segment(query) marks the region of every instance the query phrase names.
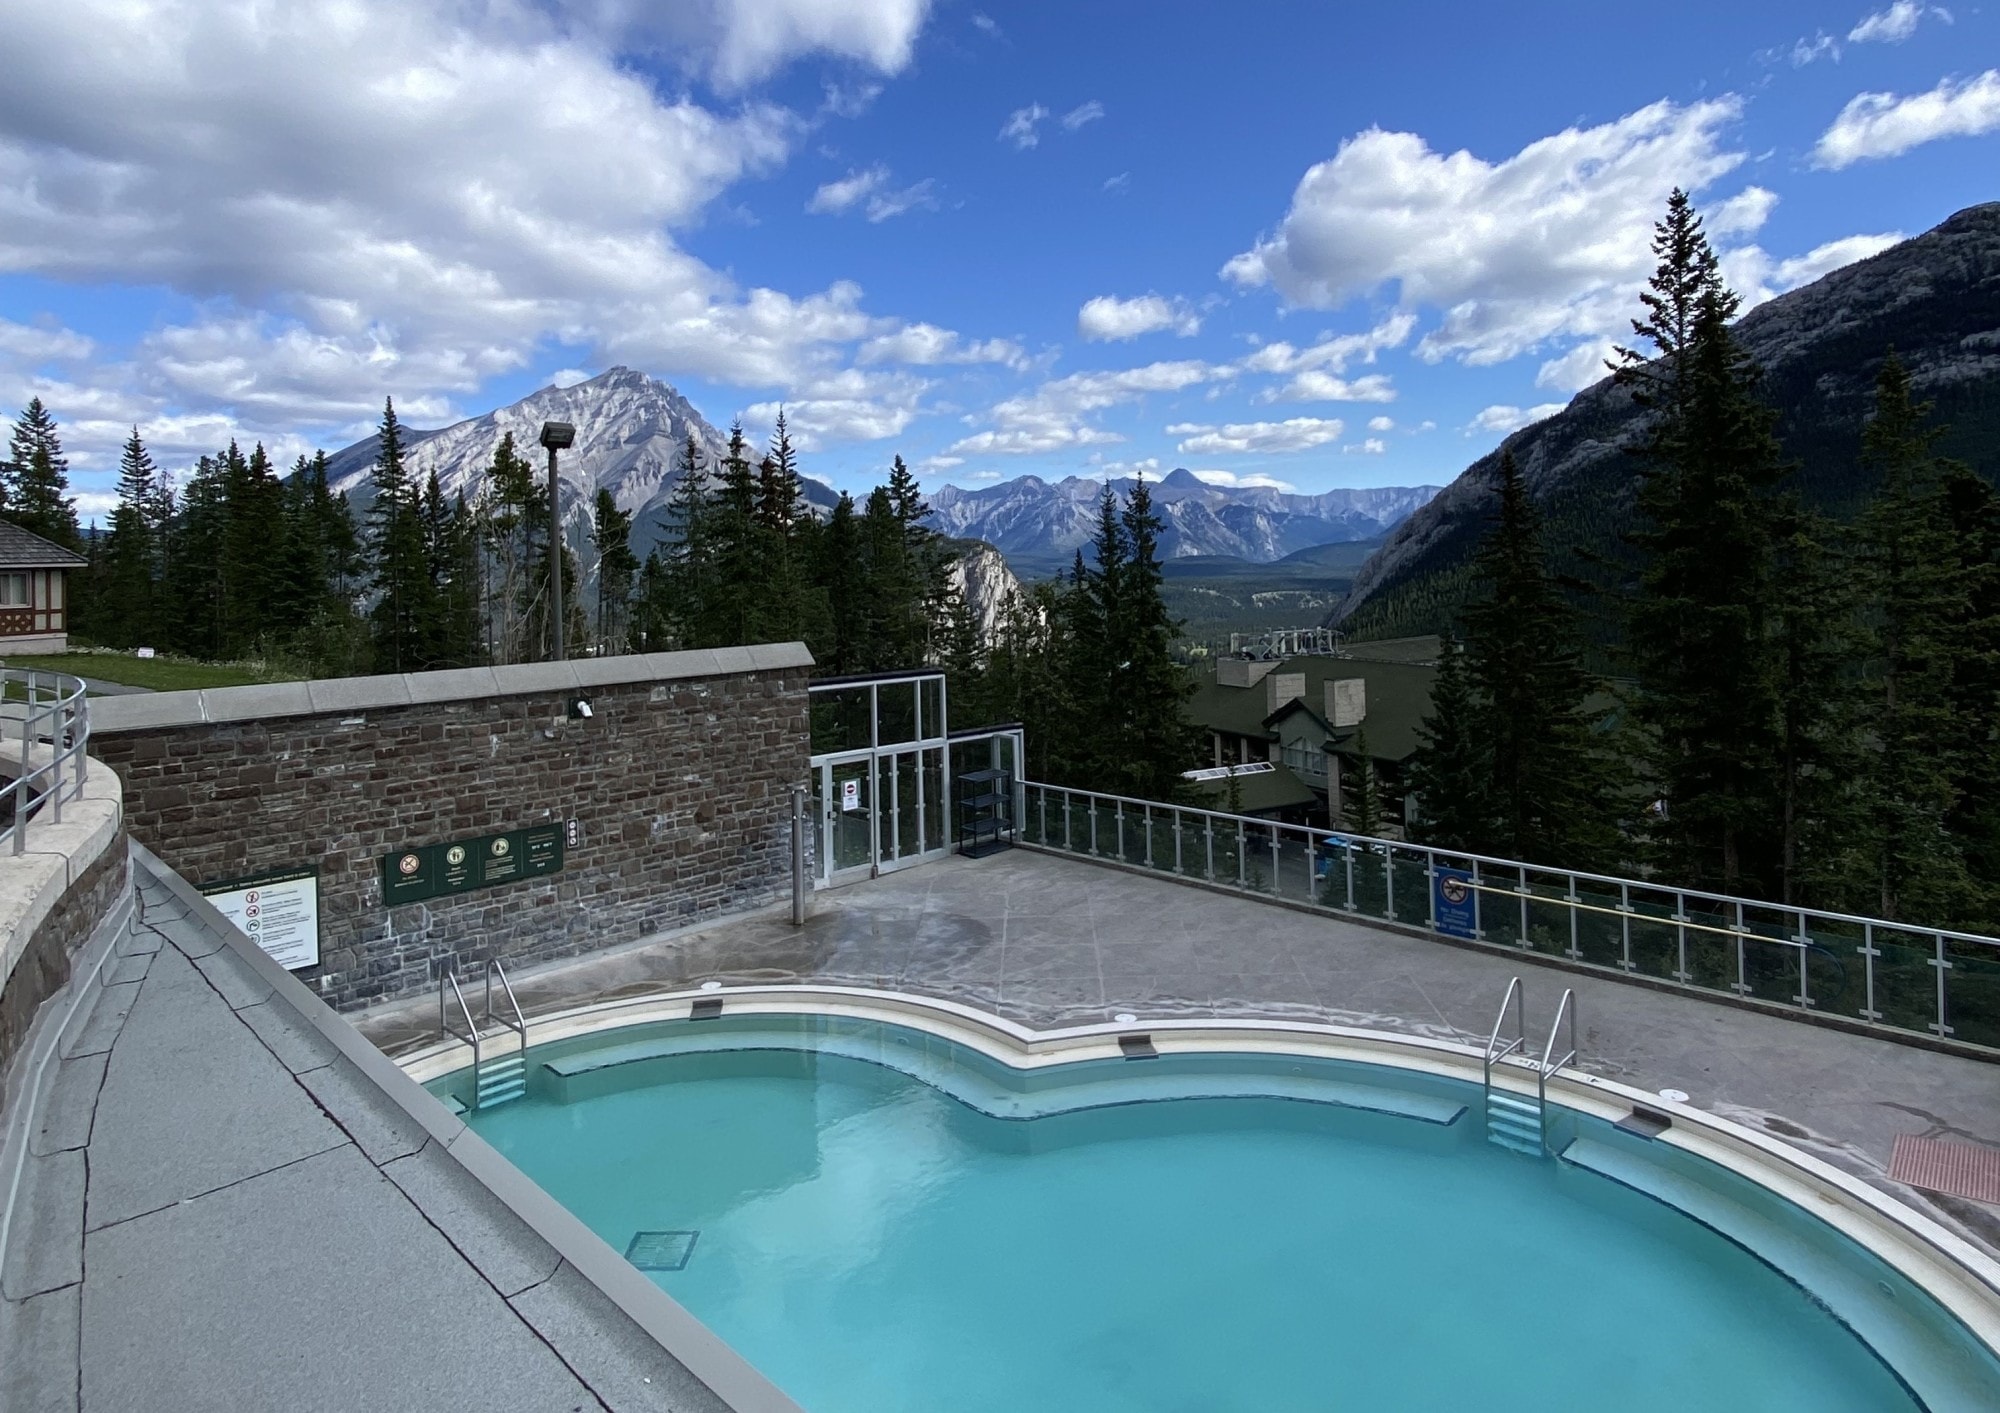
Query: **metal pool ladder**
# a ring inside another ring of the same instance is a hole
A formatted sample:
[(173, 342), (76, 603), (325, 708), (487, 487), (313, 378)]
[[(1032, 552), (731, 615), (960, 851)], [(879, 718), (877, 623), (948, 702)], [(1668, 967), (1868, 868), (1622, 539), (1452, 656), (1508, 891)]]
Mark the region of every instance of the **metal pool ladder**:
[[(482, 1015), (476, 1020), (454, 971), (446, 970), (439, 979), (439, 1030), (468, 1044), (472, 1049), (475, 1086), (471, 1108), (480, 1109), (522, 1098), (526, 1089), (525, 1060), (527, 1033), (525, 1018), (499, 960), (490, 958), (484, 966)], [(493, 1054), (489, 1046), (511, 1030), (516, 1039), (513, 1047)], [(497, 1014), (494, 1008), (494, 981), (497, 976), (507, 1008)], [(457, 1029), (456, 1022), (462, 1018), (464, 1030)], [(497, 1027), (483, 1032), (482, 1025)]]
[[(1549, 1075), (1572, 1063), (1579, 1054), (1575, 1033), (1576, 1010), (1573, 989), (1565, 989), (1540, 1059), (1527, 1051), (1521, 978), (1512, 977), (1487, 1042), (1483, 1067), (1484, 1110), (1489, 1141), (1515, 1152), (1539, 1158), (1548, 1154), (1547, 1083)], [(1494, 1066), (1509, 1062), (1536, 1073), (1536, 1097), (1532, 1100), (1493, 1084)], [(1559, 1036), (1566, 1036), (1567, 1048), (1559, 1055), (1555, 1052)], [(1513, 1037), (1502, 1040), (1511, 1013), (1513, 1024)]]

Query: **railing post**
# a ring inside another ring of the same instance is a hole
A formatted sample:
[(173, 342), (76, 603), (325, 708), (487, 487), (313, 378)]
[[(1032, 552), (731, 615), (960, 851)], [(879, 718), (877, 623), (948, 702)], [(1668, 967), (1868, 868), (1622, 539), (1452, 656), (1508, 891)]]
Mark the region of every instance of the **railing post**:
[(1214, 831), (1214, 814), (1205, 811), (1203, 815), (1205, 829), (1205, 857), (1206, 865), (1204, 877), (1206, 881), (1214, 883), (1213, 835)]
[(1479, 858), (1476, 854), (1469, 858), (1472, 876), (1472, 896), (1474, 912), (1474, 922), (1473, 933), (1475, 940), (1486, 941), (1486, 931), (1484, 927), (1484, 891)]
[(1237, 847), (1236, 852), (1238, 868), (1238, 887), (1247, 889), (1246, 863), (1247, 841), (1244, 825), (1241, 817), (1237, 817)]
[(1177, 875), (1184, 874), (1183, 859), (1181, 811), (1178, 807), (1172, 807), (1172, 825), (1174, 836), (1174, 870)]
[(794, 785), (791, 789), (792, 831), (791, 851), (792, 885), (791, 922), (796, 926), (805, 923), (806, 905), (805, 825), (806, 810), (805, 806), (806, 792), (804, 786)]
[(1805, 909), (1798, 909), (1796, 913), (1797, 921), (1797, 931), (1794, 939), (1798, 945), (1799, 989), (1793, 1000), (1803, 1008), (1814, 1008), (1809, 986), (1809, 963), (1811, 939), (1807, 926)]
[(1038, 794), (1038, 811), (1039, 825), (1038, 842), (1046, 845), (1048, 841), (1048, 836), (1046, 815), (1047, 793), (1045, 788)]
[(1145, 840), (1144, 861), (1146, 866), (1150, 868), (1154, 866), (1152, 826), (1149, 802), (1142, 806), (1142, 816), (1145, 833)]
[(1519, 932), (1517, 943), (1522, 949), (1531, 949), (1531, 942), (1529, 932), (1529, 901), (1530, 893), (1527, 868), (1525, 864), (1517, 866), (1517, 876), (1516, 891), (1520, 898), (1519, 907)]
[(1936, 1007), (1937, 1019), (1928, 1027), (1941, 1037), (1948, 1037), (1955, 1032), (1948, 1022), (1948, 1007), (1946, 973), (1953, 967), (1947, 956), (1945, 938), (1942, 932), (1934, 933), (1935, 955), (1930, 962), (1936, 969)]
[(1621, 882), (1619, 910), (1621, 915), (1621, 953), (1619, 965), (1623, 970), (1630, 972), (1635, 970), (1631, 955), (1631, 918), (1632, 912), (1629, 883)]
[(1748, 995), (1751, 989), (1747, 982), (1746, 965), (1745, 928), (1742, 904), (1740, 900), (1734, 904), (1735, 923), (1736, 971), (1738, 977), (1731, 987), (1738, 995)]
[(1102, 856), (1098, 845), (1097, 830), (1098, 811), (1096, 800), (1092, 795), (1089, 804), (1090, 832), (1090, 852), (1093, 857)]
[(1677, 968), (1673, 977), (1685, 984), (1692, 983), (1693, 977), (1688, 962), (1686, 898), (1684, 893), (1677, 890), (1675, 894), (1675, 918), (1677, 937)]
[(1382, 854), (1384, 871), (1385, 893), (1385, 904), (1384, 921), (1395, 921), (1394, 894), (1393, 846), (1385, 841)]
[(1114, 810), (1116, 841), (1116, 856), (1121, 863), (1125, 861), (1126, 849), (1123, 828), (1122, 800), (1114, 800)]
[(1356, 911), (1354, 881), (1354, 848), (1350, 838), (1343, 846), (1345, 872), (1346, 910), (1351, 913)]
[(1863, 923), (1863, 945), (1860, 952), (1864, 960), (1865, 997), (1861, 1018), (1871, 1022), (1881, 1021), (1883, 1015), (1875, 1006), (1875, 959), (1880, 953), (1874, 942), (1873, 923)]
[(1274, 896), (1282, 896), (1281, 882), (1280, 831), (1275, 822), (1270, 828), (1271, 872), (1270, 890)]
[(1568, 905), (1570, 941), (1565, 954), (1573, 960), (1581, 960), (1579, 928), (1580, 924), (1580, 896), (1577, 889), (1575, 875), (1570, 873), (1565, 875), (1567, 880), (1566, 899)]

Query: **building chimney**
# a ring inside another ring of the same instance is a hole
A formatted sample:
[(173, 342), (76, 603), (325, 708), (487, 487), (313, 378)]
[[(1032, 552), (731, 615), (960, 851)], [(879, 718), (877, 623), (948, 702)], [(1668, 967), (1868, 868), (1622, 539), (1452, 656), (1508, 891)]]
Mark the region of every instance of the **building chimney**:
[(1217, 680), (1219, 685), (1240, 688), (1253, 687), (1261, 681), (1278, 665), (1276, 661), (1227, 657), (1217, 660)]
[(1366, 715), (1366, 682), (1364, 678), (1334, 679), (1326, 683), (1326, 715), (1331, 725), (1337, 729), (1361, 725)]
[(1273, 673), (1266, 679), (1268, 690), (1268, 712), (1274, 712), (1291, 700), (1304, 698), (1306, 688), (1306, 675), (1301, 673)]

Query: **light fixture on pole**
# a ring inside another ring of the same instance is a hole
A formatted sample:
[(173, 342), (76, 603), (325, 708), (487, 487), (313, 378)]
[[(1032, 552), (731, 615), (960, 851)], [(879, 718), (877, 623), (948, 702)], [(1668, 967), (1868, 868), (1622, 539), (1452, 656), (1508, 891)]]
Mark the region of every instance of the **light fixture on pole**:
[(571, 423), (548, 421), (543, 424), (539, 443), (548, 450), (550, 517), (550, 588), (552, 661), (561, 661), (565, 659), (562, 581), (562, 537), (557, 466), (558, 451), (569, 447), (574, 443), (575, 429)]

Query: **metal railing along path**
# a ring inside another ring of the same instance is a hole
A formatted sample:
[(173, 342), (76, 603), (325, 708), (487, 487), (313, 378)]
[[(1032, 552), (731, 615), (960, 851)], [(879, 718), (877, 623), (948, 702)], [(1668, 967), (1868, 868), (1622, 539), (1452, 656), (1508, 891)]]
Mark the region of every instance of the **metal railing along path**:
[(60, 824), (64, 801), (81, 799), (88, 770), (89, 717), (85, 683), (76, 677), (51, 671), (0, 667), (0, 733), (19, 742), (19, 771), (0, 791), (0, 839), (15, 855), (25, 852), (30, 826), (46, 817), (49, 823)]
[[(1024, 783), (1023, 842), (1104, 859), (1361, 920), (1381, 921), (1504, 950), (1545, 955), (1606, 972), (1645, 977), (1690, 992), (1725, 993), (1804, 1013), (1845, 1017), (1887, 1032), (1934, 1036), (2000, 1050), (2000, 939), (1559, 868), (1030, 781)], [(1440, 917), (1440, 882), (1455, 894)]]

